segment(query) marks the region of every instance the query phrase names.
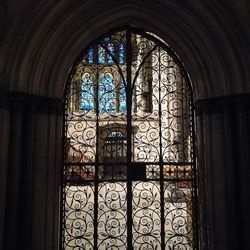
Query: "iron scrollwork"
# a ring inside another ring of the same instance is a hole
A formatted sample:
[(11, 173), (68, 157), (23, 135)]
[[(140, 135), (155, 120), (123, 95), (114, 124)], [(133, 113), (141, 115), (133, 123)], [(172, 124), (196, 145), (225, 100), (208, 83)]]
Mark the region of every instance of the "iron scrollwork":
[(197, 240), (195, 210), (196, 201), (194, 156), (193, 143), (192, 93), (189, 79), (181, 63), (172, 50), (154, 35), (134, 28), (128, 28), (105, 34), (83, 51), (73, 66), (67, 84), (65, 104), (64, 159), (62, 198), (62, 249), (147, 249), (186, 250), (197, 249)]

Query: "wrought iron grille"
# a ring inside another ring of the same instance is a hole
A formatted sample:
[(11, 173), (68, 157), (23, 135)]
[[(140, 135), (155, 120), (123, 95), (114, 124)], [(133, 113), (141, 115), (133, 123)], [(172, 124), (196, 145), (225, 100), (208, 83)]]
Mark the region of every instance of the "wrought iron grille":
[(195, 172), (193, 145), (193, 122), (191, 85), (183, 66), (169, 47), (151, 34), (129, 27), (105, 35), (90, 45), (80, 56), (74, 65), (68, 79), (65, 101), (64, 164), (63, 171), (61, 248), (66, 250), (75, 249), (164, 249), (170, 250), (197, 249), (197, 245)]

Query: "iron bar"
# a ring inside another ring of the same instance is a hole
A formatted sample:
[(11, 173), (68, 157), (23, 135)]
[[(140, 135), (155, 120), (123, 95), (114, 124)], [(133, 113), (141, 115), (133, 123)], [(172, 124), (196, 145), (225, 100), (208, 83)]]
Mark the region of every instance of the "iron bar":
[(87, 48), (77, 60), (70, 75), (65, 93), (64, 140), (64, 159), (61, 197), (62, 201), (60, 246), (62, 250), (79, 249), (138, 249), (143, 247), (151, 249), (179, 249), (198, 250), (198, 225), (196, 168), (195, 161), (192, 91), (189, 79), (182, 64), (169, 47), (150, 34), (129, 26), (126, 28), (105, 34)]

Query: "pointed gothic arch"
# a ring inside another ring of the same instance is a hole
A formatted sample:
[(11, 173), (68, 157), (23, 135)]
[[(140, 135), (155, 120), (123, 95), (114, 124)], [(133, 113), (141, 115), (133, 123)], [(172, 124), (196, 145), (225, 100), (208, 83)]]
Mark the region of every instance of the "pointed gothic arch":
[(61, 248), (69, 250), (77, 247), (81, 249), (139, 249), (144, 246), (151, 249), (198, 249), (196, 202), (196, 170), (194, 156), (194, 134), (192, 88), (187, 74), (182, 64), (173, 51), (167, 45), (154, 35), (136, 28), (127, 27), (109, 32), (92, 43), (83, 51), (76, 61), (69, 75), (65, 93), (64, 163), (63, 167)]

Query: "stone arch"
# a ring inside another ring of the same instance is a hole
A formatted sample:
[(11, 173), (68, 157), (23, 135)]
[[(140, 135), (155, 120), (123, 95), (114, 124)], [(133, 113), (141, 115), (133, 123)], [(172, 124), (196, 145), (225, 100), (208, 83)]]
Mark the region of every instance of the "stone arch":
[[(235, 25), (231, 20), (232, 26), (228, 27), (228, 18), (220, 6), (215, 6), (197, 3), (191, 6), (186, 3), (171, 2), (163, 3), (145, 1), (139, 3), (132, 1), (127, 2), (97, 1), (93, 3), (89, 1), (66, 6), (64, 3), (56, 4), (51, 3), (41, 9), (38, 7), (29, 13), (29, 17), (36, 16), (30, 25), (30, 17), (26, 19), (18, 32), (22, 34), (22, 39), (17, 39), (11, 50), (6, 70), (8, 74), (9, 88), (18, 91), (33, 93), (39, 95), (62, 98), (66, 78), (74, 59), (85, 46), (103, 33), (113, 28), (129, 24), (152, 31), (164, 40), (168, 42), (181, 58), (192, 79), (194, 90), (195, 100), (246, 91), (246, 83), (249, 76), (242, 73), (242, 62), (245, 58), (237, 56), (239, 49), (245, 49), (238, 46), (234, 38), (241, 32), (235, 29)], [(239, 85), (235, 89), (235, 81)]]

